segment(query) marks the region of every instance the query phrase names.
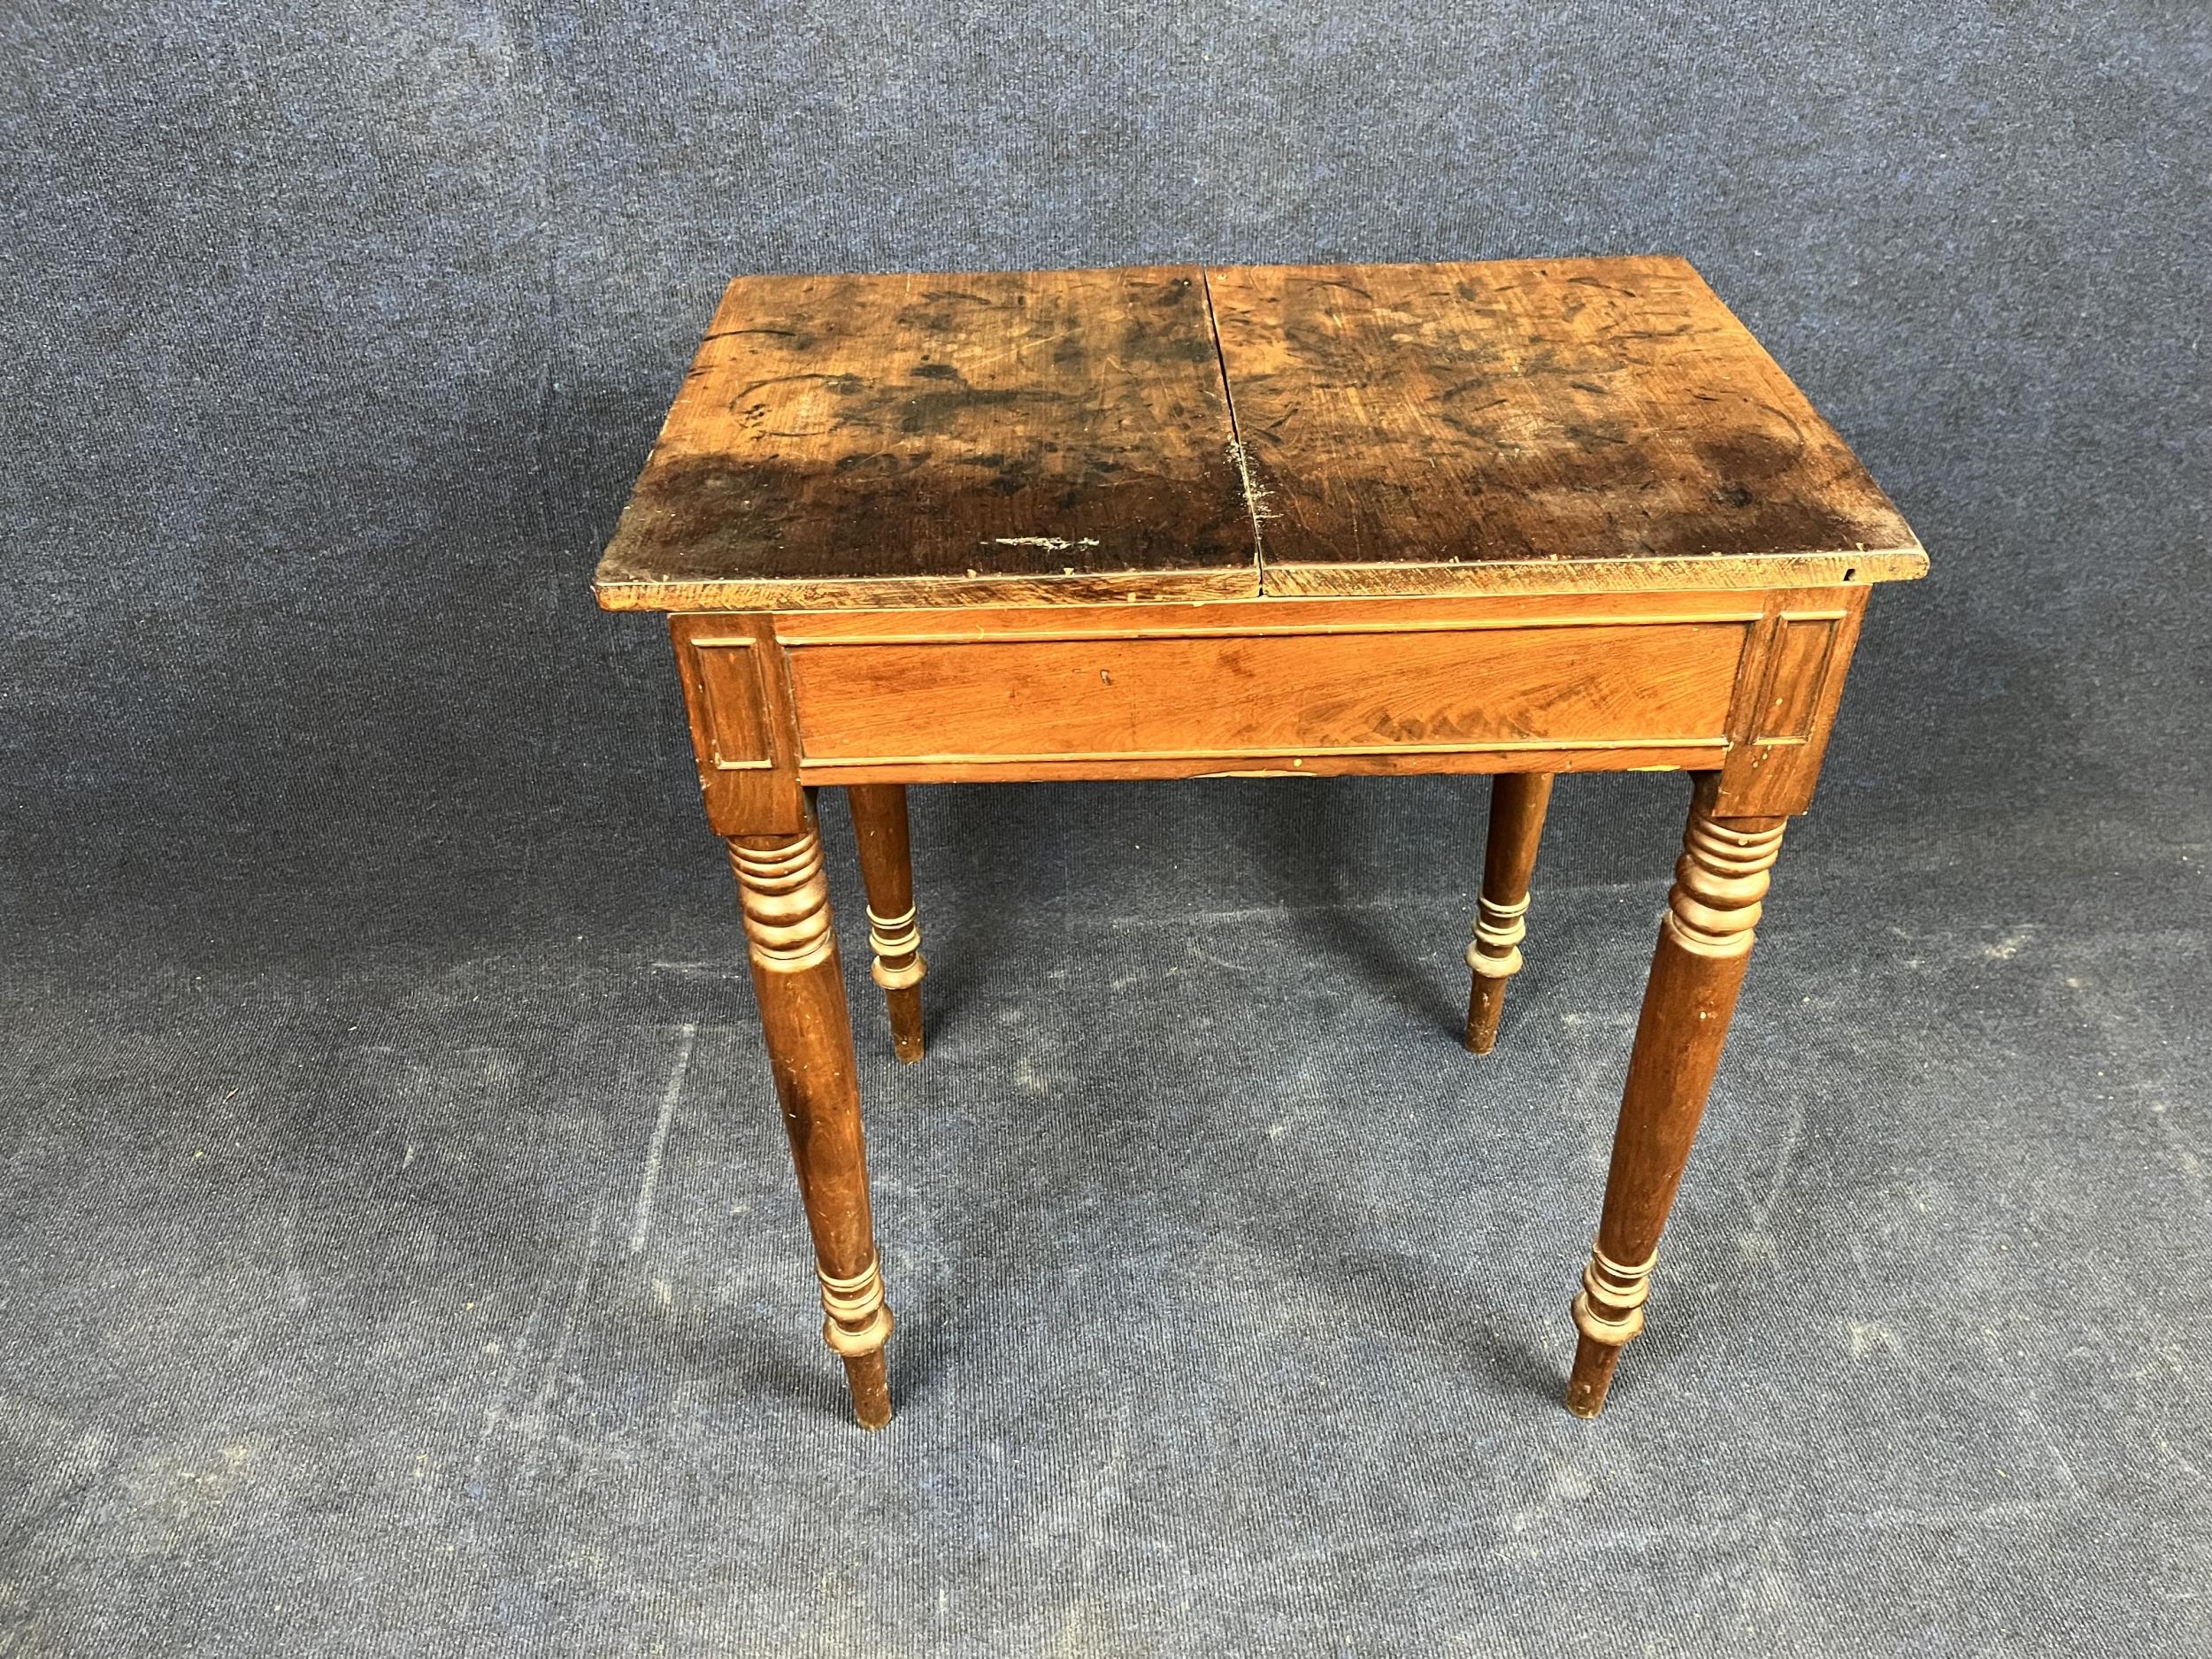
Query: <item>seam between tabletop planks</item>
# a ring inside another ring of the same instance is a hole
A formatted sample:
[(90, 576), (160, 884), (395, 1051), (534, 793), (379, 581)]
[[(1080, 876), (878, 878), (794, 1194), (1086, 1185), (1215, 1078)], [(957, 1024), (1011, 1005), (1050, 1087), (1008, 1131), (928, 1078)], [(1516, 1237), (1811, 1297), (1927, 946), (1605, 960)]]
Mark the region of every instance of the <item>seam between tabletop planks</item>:
[(1210, 267), (1202, 264), (1198, 267), (1211, 337), (1231, 429), (1228, 451), (1237, 472), (1253, 535), (1255, 577), (1257, 596), (1267, 597), (1267, 565), (1262, 520), (1264, 516), (1259, 493), (1252, 478), (1248, 452), (1242, 440), (1234, 402), (1233, 387), (1227, 366), (1210, 285)]

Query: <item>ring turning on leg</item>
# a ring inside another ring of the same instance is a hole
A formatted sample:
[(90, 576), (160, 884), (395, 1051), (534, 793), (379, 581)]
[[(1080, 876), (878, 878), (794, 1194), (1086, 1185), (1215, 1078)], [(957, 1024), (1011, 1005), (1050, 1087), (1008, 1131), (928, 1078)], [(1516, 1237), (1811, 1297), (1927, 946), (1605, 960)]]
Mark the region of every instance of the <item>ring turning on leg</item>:
[(1594, 1247), (1591, 1261), (1583, 1272), (1583, 1289), (1572, 1302), (1571, 1314), (1579, 1336), (1568, 1402), (1571, 1410), (1580, 1416), (1595, 1416), (1601, 1409), (1622, 1348), (1642, 1331), (1650, 1275), (1656, 1263), (1655, 1253), (1637, 1265), (1626, 1267), (1610, 1259), (1600, 1247)]
[(841, 1356), (850, 1359), (881, 1350), (894, 1326), (893, 1317), (885, 1303), (885, 1294), (879, 1263), (872, 1258), (859, 1274), (841, 1279), (817, 1266), (826, 1317), (824, 1330), (825, 1342)]
[(1593, 1417), (1602, 1409), (1622, 1348), (1641, 1331), (1659, 1239), (1680, 1184), (1737, 999), (1786, 820), (1777, 818), (1717, 818), (1710, 812), (1717, 776), (1701, 776), (1652, 965), (1619, 1111), (1599, 1236), (1572, 1310), (1579, 1337), (1566, 1402), (1576, 1414)]
[(889, 1421), (891, 1410), (882, 1352), (895, 1323), (887, 1305), (879, 1263), (872, 1256), (860, 1273), (849, 1278), (839, 1278), (817, 1264), (826, 1318), (823, 1340), (844, 1362), (856, 1416), (864, 1426), (879, 1427)]
[(1525, 895), (1517, 902), (1502, 902), (1485, 896), (1479, 901), (1478, 917), (1473, 928), (1473, 940), (1465, 956), (1470, 967), (1478, 975), (1502, 979), (1520, 972), (1525, 964), (1519, 947), (1526, 933), (1525, 918), (1531, 900)]
[(1487, 1054), (1495, 1044), (1507, 981), (1525, 965), (1521, 949), (1534, 861), (1554, 779), (1550, 773), (1504, 773), (1494, 778), (1479, 912), (1466, 959), (1472, 973), (1465, 1044), (1475, 1054)]
[(903, 785), (850, 785), (847, 792), (854, 818), (863, 877), (867, 893), (873, 979), (884, 989), (897, 1056), (903, 1062), (918, 1061), (925, 1051), (918, 986), (926, 973), (914, 901), (906, 797)]
[(740, 884), (741, 909), (753, 964), (757, 972), (792, 973), (813, 968), (834, 956), (834, 940), (829, 919), (829, 897), (819, 838), (811, 832), (795, 839), (774, 841), (734, 839), (730, 842), (733, 867)]
[(1593, 1340), (1620, 1347), (1642, 1332), (1644, 1320), (1643, 1307), (1649, 1292), (1649, 1279), (1657, 1261), (1655, 1254), (1640, 1263), (1630, 1267), (1613, 1262), (1600, 1248), (1594, 1248), (1592, 1262), (1584, 1269), (1583, 1291), (1576, 1298), (1571, 1310), (1577, 1327)]
[(919, 984), (926, 975), (926, 964), (919, 951), (920, 937), (916, 908), (910, 906), (902, 916), (888, 918), (880, 915), (871, 906), (868, 910), (871, 949), (874, 957), (871, 972), (875, 981), (887, 990), (904, 989)]

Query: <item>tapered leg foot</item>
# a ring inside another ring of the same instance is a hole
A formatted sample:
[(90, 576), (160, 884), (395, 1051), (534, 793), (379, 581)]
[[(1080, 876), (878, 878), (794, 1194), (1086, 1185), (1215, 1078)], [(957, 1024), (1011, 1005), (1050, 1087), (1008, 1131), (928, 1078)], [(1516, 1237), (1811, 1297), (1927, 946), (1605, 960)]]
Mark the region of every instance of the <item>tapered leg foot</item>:
[(1624, 1266), (1607, 1256), (1601, 1246), (1584, 1272), (1584, 1290), (1576, 1297), (1571, 1312), (1578, 1329), (1578, 1346), (1566, 1403), (1578, 1417), (1593, 1417), (1601, 1411), (1622, 1350), (1642, 1329), (1651, 1273), (1655, 1264), (1655, 1255), (1633, 1266)]
[(1565, 1402), (1571, 1413), (1591, 1419), (1601, 1414), (1623, 1348), (1579, 1335)]
[(1701, 775), (1652, 966), (1620, 1107), (1599, 1235), (1572, 1310), (1579, 1338), (1566, 1403), (1578, 1416), (1594, 1417), (1602, 1409), (1622, 1348), (1640, 1333), (1660, 1236), (1678, 1189), (1740, 991), (1786, 819), (1712, 817), (1717, 774)]
[(914, 986), (886, 987), (886, 1002), (896, 1057), (902, 1063), (913, 1064), (923, 1058), (926, 1049), (919, 989)]
[(893, 1417), (884, 1356), (880, 1350), (872, 1354), (843, 1360), (856, 1422), (862, 1428), (873, 1432), (887, 1427)]
[(1503, 773), (1493, 780), (1483, 880), (1473, 940), (1466, 956), (1472, 974), (1465, 1044), (1475, 1055), (1487, 1054), (1494, 1047), (1508, 980), (1524, 966), (1521, 950), (1534, 862), (1554, 780), (1550, 773)]
[[(1503, 1008), (1507, 977), (1477, 972), (1472, 978), (1464, 1042), (1469, 1050), (1477, 1056), (1486, 1055), (1494, 1049)], [(1515, 972), (1523, 964), (1517, 950), (1511, 958)]]
[(856, 1416), (864, 1427), (880, 1428), (892, 1416), (881, 1352), (893, 1327), (877, 1256), (849, 1010), (831, 918), (821, 846), (809, 808), (807, 826), (801, 833), (729, 839), (766, 1046), (813, 1244), (825, 1313), (824, 1339), (845, 1363)]
[(873, 1431), (888, 1425), (892, 1416), (883, 1349), (893, 1326), (892, 1316), (885, 1305), (879, 1269), (872, 1258), (863, 1273), (844, 1280), (818, 1269), (826, 1315), (824, 1339), (843, 1361), (856, 1419), (862, 1426)]
[(919, 985), (926, 972), (914, 900), (906, 799), (903, 785), (849, 786), (847, 793), (854, 818), (863, 877), (867, 890), (872, 978), (885, 991), (895, 1054), (908, 1064), (922, 1059), (925, 1049)]

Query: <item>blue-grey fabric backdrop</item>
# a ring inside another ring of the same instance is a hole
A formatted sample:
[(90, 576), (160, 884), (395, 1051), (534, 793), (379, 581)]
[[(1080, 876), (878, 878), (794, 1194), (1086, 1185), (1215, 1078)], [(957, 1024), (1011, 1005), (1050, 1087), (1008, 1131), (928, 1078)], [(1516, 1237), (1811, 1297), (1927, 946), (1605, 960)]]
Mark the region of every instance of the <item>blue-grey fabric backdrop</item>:
[[(0, 1651), (13, 1653), (2196, 1653), (2212, 1645), (2207, 1462), (2208, 825), (2212, 823), (2208, 15), (2198, 0), (2104, 4), (8, 4), (0, 5)], [(856, 972), (902, 1417), (875, 1439), (842, 1423), (715, 849), (700, 824), (664, 636), (590, 608), (588, 572), (722, 282), (739, 271), (1524, 256), (1651, 250), (1689, 255), (1857, 448), (1934, 554), (1929, 581), (1878, 595), (1821, 800), (1786, 848), (1752, 983), (1641, 1340), (1597, 1425), (1555, 1405), (1636, 992), (1683, 805), (1678, 782), (1576, 780), (1561, 787), (1503, 1045), (1479, 1065), (1451, 1046), (1482, 792), (1446, 781), (923, 791), (915, 802), (934, 1053), (901, 1071)]]

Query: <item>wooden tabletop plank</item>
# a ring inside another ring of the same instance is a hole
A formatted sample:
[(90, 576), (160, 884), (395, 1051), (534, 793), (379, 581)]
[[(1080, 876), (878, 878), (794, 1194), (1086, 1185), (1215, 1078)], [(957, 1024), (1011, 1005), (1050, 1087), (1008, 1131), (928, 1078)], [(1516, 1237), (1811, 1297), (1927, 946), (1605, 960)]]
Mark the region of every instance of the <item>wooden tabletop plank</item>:
[(1237, 596), (1258, 591), (1254, 532), (1233, 455), (1229, 417), (1201, 273), (1193, 267), (951, 275), (752, 276), (732, 282), (599, 568), (595, 590), (609, 609), (694, 609)]
[(996, 604), (1351, 594), (1490, 593), (1792, 586), (1916, 577), (1927, 563), (1911, 531), (1832, 430), (1687, 263), (1659, 257), (1461, 265), (1148, 269), (906, 276), (764, 276), (732, 283), (600, 566), (596, 591), (610, 609), (684, 610)]
[(1927, 561), (1910, 529), (1839, 437), (1685, 260), (1659, 257), (1440, 265), (1212, 269), (1207, 274), (1239, 434), (1258, 506), (1265, 588), (1271, 594), (1468, 592), (1869, 581), (1922, 575)]

